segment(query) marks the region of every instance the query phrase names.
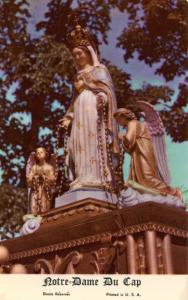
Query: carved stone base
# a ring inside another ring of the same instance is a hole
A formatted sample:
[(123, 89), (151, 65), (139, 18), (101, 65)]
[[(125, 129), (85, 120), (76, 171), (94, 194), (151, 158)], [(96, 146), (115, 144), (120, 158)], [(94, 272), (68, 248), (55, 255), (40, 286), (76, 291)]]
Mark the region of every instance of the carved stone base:
[(28, 273), (55, 274), (102, 274), (106, 273), (115, 274), (182, 274), (187, 274), (187, 245), (188, 237), (187, 224), (188, 214), (184, 210), (150, 202), (123, 209), (118, 209), (108, 204), (102, 205), (97, 200), (89, 199), (88, 200), (62, 208), (55, 209), (43, 215), (43, 223), (37, 231), (31, 234), (3, 242), (2, 244), (8, 248), (11, 254), (9, 264), (22, 263), (27, 269)]
[(46, 213), (42, 214), (41, 213), (42, 220), (42, 224), (59, 221), (66, 223), (72, 223), (79, 220), (83, 219), (87, 220), (94, 216), (101, 214), (107, 213), (115, 209), (116, 209), (116, 205), (112, 203), (104, 201), (88, 198), (83, 200), (82, 200), (53, 209)]

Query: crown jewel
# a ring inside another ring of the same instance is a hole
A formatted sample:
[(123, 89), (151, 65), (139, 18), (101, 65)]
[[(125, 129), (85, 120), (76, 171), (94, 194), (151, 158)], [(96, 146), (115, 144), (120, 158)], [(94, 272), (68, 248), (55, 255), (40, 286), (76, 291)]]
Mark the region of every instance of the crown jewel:
[(92, 36), (86, 27), (82, 27), (79, 23), (79, 22), (76, 16), (75, 16), (73, 21), (74, 25), (74, 29), (71, 32), (67, 33), (66, 38), (67, 46), (71, 49), (72, 49), (79, 46), (87, 46), (91, 45), (95, 48), (94, 42), (92, 38)]

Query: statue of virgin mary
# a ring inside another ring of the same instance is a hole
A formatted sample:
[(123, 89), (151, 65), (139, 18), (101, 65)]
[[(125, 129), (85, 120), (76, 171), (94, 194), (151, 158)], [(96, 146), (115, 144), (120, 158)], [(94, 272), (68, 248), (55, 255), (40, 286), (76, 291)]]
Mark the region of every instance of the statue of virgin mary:
[(98, 188), (113, 191), (117, 185), (117, 180), (120, 176), (119, 151), (118, 140), (118, 129), (116, 121), (113, 116), (117, 109), (116, 100), (112, 80), (108, 70), (104, 65), (100, 63), (95, 45), (90, 34), (86, 28), (82, 28), (80, 25), (76, 25), (75, 29), (69, 33), (67, 39), (69, 48), (73, 57), (76, 67), (77, 72), (74, 79), (74, 88), (73, 97), (69, 108), (60, 123), (63, 128), (67, 129), (71, 127), (70, 135), (68, 139), (66, 150), (66, 162), (71, 178), (70, 190), (82, 188)]

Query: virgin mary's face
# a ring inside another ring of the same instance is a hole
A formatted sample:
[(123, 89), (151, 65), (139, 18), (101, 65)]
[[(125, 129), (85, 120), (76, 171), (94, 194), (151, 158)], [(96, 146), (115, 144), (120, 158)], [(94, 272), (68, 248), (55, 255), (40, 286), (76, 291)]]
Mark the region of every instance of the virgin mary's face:
[(83, 51), (85, 50), (79, 47), (75, 47), (77, 48), (74, 48), (72, 52), (74, 59), (76, 63), (79, 67), (83, 67), (88, 64), (91, 64), (91, 60), (90, 57), (86, 51)]

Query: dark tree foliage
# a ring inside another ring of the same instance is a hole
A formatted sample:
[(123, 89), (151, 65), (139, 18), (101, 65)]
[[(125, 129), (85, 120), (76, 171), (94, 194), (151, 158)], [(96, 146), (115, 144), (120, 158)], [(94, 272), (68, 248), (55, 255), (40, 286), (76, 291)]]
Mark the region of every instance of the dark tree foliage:
[[(138, 0), (126, 1), (122, 0), (116, 1), (109, 1), (117, 6), (122, 12), (127, 10), (129, 18), (128, 27), (127, 24), (118, 40), (117, 45), (123, 49), (125, 62), (134, 57), (137, 52), (139, 60), (143, 61), (150, 66), (155, 66), (155, 73), (164, 77), (167, 82), (182, 76), (182, 82), (185, 77), (188, 65), (187, 47), (188, 41), (187, 29), (188, 27), (188, 2), (185, 0)], [(179, 93), (174, 103), (165, 103), (164, 108), (161, 114), (163, 120), (166, 127), (167, 133), (171, 135), (173, 141), (180, 142), (188, 140), (188, 131), (187, 127), (188, 121), (188, 115), (185, 111), (185, 108), (188, 103), (188, 96), (187, 98), (188, 88), (187, 79), (179, 85)]]
[[(187, 105), (188, 100), (188, 85), (186, 84), (187, 78), (185, 82), (185, 83), (180, 84), (179, 87), (179, 93), (177, 97), (175, 102), (170, 106), (167, 106), (161, 113), (162, 118), (166, 128), (167, 133), (170, 134), (173, 132), (173, 139), (175, 142), (184, 141), (188, 140), (188, 125), (187, 127), (188, 121), (188, 116), (187, 112), (184, 111), (184, 109)], [(170, 118), (174, 121), (173, 122), (169, 122), (169, 118)]]
[[(187, 2), (182, 0), (133, 0), (129, 1), (119, 0), (80, 0), (76, 1), (70, 0), (53, 0), (47, 1), (47, 11), (42, 19), (36, 25), (36, 31), (34, 36), (30, 29), (30, 21), (29, 0), (0, 0), (0, 141), (1, 145), (0, 152), (0, 159), (3, 183), (25, 187), (25, 165), (30, 153), (39, 145), (54, 147), (56, 140), (56, 128), (58, 121), (63, 115), (70, 103), (72, 91), (72, 79), (75, 72), (74, 65), (70, 53), (65, 46), (65, 35), (70, 18), (75, 12), (79, 17), (82, 24), (88, 26), (90, 30), (96, 37), (99, 43), (108, 42), (107, 37), (111, 22), (111, 9), (118, 9), (127, 12), (129, 17), (128, 23), (125, 27), (117, 42), (124, 52), (125, 63), (137, 53), (139, 58), (150, 66), (154, 66), (156, 73), (162, 75), (167, 81), (176, 80), (177, 76), (184, 75), (186, 68), (186, 16)], [(136, 101), (140, 99), (148, 101), (154, 104), (160, 104), (162, 117), (167, 131), (174, 141), (181, 142), (187, 140), (188, 134), (186, 129), (188, 118), (185, 108), (187, 104), (187, 82), (182, 82), (179, 87), (179, 93), (173, 104), (171, 100), (174, 91), (167, 86), (151, 86), (146, 83), (139, 90), (132, 90), (131, 83), (134, 79), (129, 74), (113, 65), (108, 61), (104, 60), (112, 75), (119, 107), (125, 106), (137, 111)], [(5, 201), (0, 211), (9, 209)]]
[(144, 61), (147, 64), (151, 66), (155, 63), (159, 63), (156, 69), (156, 73), (164, 76), (166, 80), (173, 80), (175, 76), (185, 75), (187, 67), (187, 44), (188, 40), (187, 35), (188, 2), (185, 0), (139, 0), (127, 1), (122, 0), (118, 1), (118, 6), (121, 11), (127, 11), (129, 14), (129, 23), (123, 31), (121, 35), (118, 39), (118, 44), (125, 52), (124, 56), (126, 61), (133, 57), (134, 52), (137, 51), (139, 55), (139, 59)]
[(25, 189), (11, 186), (11, 185), (6, 184), (2, 184), (1, 186), (0, 184), (0, 200), (1, 198), (0, 205), (0, 240), (15, 237), (17, 233), (18, 235), (22, 222), (22, 217), (25, 213), (26, 215), (27, 207), (27, 193)]
[(99, 41), (107, 42), (107, 33), (110, 28), (110, 20), (111, 22), (110, 12), (112, 5), (109, 4), (108, 1), (94, 0), (96, 1), (88, 0), (77, 0), (76, 6), (73, 0), (61, 1), (63, 0), (51, 0), (47, 5), (49, 10), (45, 14), (45, 19), (37, 24), (36, 27), (37, 30), (44, 30), (45, 35), (55, 36), (56, 41), (62, 42), (66, 40), (65, 39), (67, 28), (67, 24), (71, 25), (70, 18), (69, 18), (72, 14), (76, 14), (78, 16), (81, 23), (83, 25), (87, 24), (93, 34), (97, 34)]

